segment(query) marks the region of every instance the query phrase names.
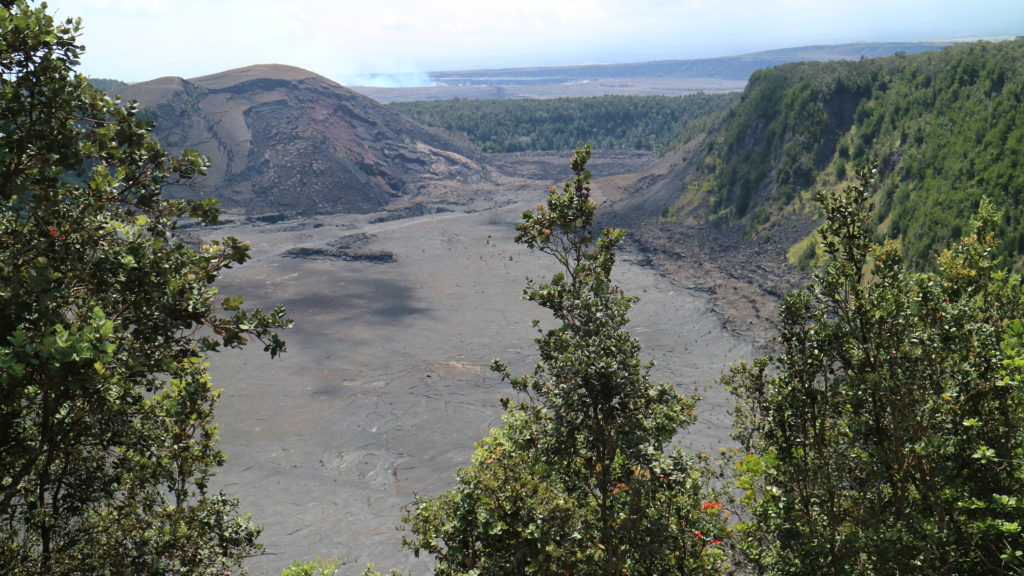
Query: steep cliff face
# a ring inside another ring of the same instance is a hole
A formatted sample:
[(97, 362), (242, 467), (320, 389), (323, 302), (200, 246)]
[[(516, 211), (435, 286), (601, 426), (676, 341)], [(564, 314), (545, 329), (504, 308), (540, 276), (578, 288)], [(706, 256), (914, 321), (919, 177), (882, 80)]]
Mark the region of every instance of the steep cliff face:
[(194, 147), (213, 161), (208, 175), (188, 187), (169, 191), (180, 196), (214, 195), (226, 208), (255, 213), (279, 212), (300, 213), (369, 212), (392, 206), (432, 202), (458, 202), (479, 188), (502, 182), (502, 176), (482, 163), (475, 151), (392, 111), (370, 99), (311, 72), (281, 65), (257, 65), (194, 79), (164, 78), (119, 88), (118, 92), (126, 99), (136, 99), (156, 116), (156, 136), (171, 152)]
[(810, 233), (819, 216), (812, 198), (817, 191), (840, 189), (854, 181), (857, 165), (875, 159), (879, 164), (874, 193), (872, 225), (877, 237), (898, 240), (911, 267), (929, 267), (939, 251), (956, 243), (984, 195), (1004, 210), (997, 255), (1017, 268), (1024, 268), (1024, 211), (1022, 207), (1024, 139), (1024, 40), (964, 43), (933, 52), (851, 62), (819, 62), (792, 64), (755, 72), (737, 104), (672, 168), (633, 184), (627, 206), (645, 208), (647, 216), (661, 216), (680, 224), (707, 225), (756, 241), (780, 243), (792, 262), (810, 270), (816, 259), (817, 240)]

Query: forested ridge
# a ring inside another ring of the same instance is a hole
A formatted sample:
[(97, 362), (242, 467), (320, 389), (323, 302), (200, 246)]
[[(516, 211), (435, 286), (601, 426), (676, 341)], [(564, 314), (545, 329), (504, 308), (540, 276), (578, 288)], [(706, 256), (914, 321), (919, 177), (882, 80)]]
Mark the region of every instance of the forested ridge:
[[(940, 249), (961, 238), (965, 225), (985, 195), (1004, 210), (998, 233), (1003, 239), (998, 252), (1019, 266), (1024, 245), (1024, 213), (1019, 207), (1024, 181), (1021, 165), (1024, 149), (1024, 39), (1010, 41), (965, 43), (926, 53), (850, 61), (793, 63), (755, 72), (743, 94), (668, 96), (612, 96), (534, 100), (448, 100), (395, 103), (388, 105), (419, 122), (458, 134), (487, 153), (565, 149), (587, 140), (597, 147), (664, 151), (705, 132), (710, 132), (696, 171), (682, 177), (678, 206), (665, 211), (671, 217), (695, 216), (723, 223), (742, 223), (753, 236), (783, 217), (818, 218), (812, 197), (816, 190), (850, 184), (857, 163), (876, 158), (880, 166), (872, 208), (872, 229), (877, 238), (899, 239), (912, 267), (927, 267)], [(815, 259), (814, 243), (810, 237), (793, 254), (805, 266)], [(703, 206), (702, 214), (683, 214), (684, 206)], [(703, 196), (707, 202), (693, 202), (694, 195)]]
[(738, 94), (697, 94), (686, 96), (632, 96), (612, 95), (596, 97), (517, 100), (480, 100), (460, 99), (393, 103), (388, 106), (421, 123), (462, 135), (485, 152), (514, 152), (570, 149), (582, 142), (590, 142), (598, 149), (632, 149), (652, 151), (664, 150), (709, 128), (708, 119), (726, 110), (738, 100)]
[[(1024, 151), (1024, 38), (1011, 41), (960, 44), (935, 52), (853, 62), (805, 63), (791, 64), (756, 72), (736, 106), (731, 109), (706, 146), (700, 174), (692, 175), (684, 194), (709, 193), (711, 219), (745, 223), (752, 234), (781, 216), (799, 213), (815, 216), (810, 200), (815, 190), (849, 183), (856, 164), (872, 157), (880, 162), (877, 190), (874, 194), (872, 228), (877, 237), (899, 239), (912, 266), (924, 267), (941, 248), (959, 239), (966, 223), (985, 195), (1004, 210), (997, 233), (1004, 239), (998, 252), (1020, 264), (1024, 235), (1020, 197), (1024, 182), (1021, 164)], [(804, 262), (812, 260), (812, 250), (804, 251)]]

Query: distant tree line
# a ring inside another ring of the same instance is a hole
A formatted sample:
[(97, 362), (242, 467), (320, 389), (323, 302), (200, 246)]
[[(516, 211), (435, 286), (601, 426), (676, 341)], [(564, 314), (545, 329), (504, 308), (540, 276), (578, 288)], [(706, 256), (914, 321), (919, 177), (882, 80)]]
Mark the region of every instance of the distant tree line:
[(106, 78), (88, 78), (88, 82), (95, 88), (104, 92), (111, 92), (127, 85), (127, 83), (119, 80)]
[(485, 152), (514, 152), (570, 149), (586, 140), (603, 149), (631, 149), (651, 151), (662, 151), (707, 129), (711, 118), (725, 111), (738, 101), (739, 93), (721, 94), (701, 94), (685, 96), (637, 96), (611, 95), (595, 97), (545, 99), (487, 100), (459, 99), (391, 103), (390, 107), (421, 123), (462, 135)]

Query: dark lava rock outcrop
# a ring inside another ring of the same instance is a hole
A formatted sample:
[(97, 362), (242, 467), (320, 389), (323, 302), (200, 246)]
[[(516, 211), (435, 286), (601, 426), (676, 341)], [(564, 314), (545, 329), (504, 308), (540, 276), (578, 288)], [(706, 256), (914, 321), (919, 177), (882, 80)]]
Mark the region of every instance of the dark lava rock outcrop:
[(362, 233), (346, 235), (329, 242), (324, 246), (314, 247), (302, 246), (294, 247), (282, 253), (284, 257), (304, 259), (320, 259), (350, 261), (359, 261), (383, 264), (395, 262), (395, 256), (391, 251), (367, 249), (367, 245), (375, 238), (373, 235)]
[(480, 157), (473, 149), (394, 112), (379, 103), (309, 71), (281, 65), (258, 65), (188, 80), (171, 76), (118, 88), (124, 100), (137, 100), (156, 117), (155, 135), (172, 153), (192, 147), (212, 159), (209, 173), (187, 187), (171, 188), (169, 194), (186, 197), (216, 196), (225, 208), (253, 213), (365, 213), (420, 204), (466, 201), (477, 189), (491, 188), (504, 177), (481, 162)]

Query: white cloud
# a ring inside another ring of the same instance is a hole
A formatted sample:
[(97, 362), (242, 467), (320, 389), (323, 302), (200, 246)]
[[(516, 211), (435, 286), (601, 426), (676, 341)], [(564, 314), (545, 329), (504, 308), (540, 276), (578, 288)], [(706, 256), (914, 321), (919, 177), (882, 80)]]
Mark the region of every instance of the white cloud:
[(427, 70), (630, 61), (727, 55), (743, 51), (812, 43), (860, 40), (918, 40), (936, 36), (1024, 33), (1024, 10), (1017, 0), (842, 0), (595, 0), (585, 3), (544, 0), (297, 0), (289, 2), (256, 0), (51, 0), (50, 5), (61, 17), (83, 15), (87, 50), (82, 69), (88, 74), (137, 81), (164, 75), (196, 76), (255, 63), (277, 62), (307, 68), (332, 78), (379, 73), (419, 74)]

